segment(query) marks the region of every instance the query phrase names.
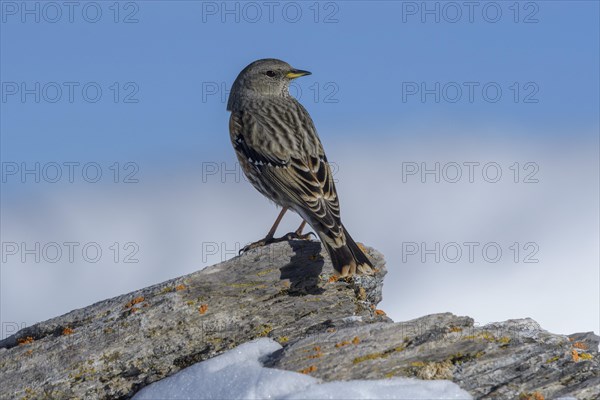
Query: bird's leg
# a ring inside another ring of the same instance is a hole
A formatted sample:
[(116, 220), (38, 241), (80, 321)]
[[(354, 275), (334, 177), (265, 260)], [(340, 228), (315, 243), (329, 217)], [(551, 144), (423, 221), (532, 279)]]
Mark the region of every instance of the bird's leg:
[(288, 209), (287, 207), (283, 207), (270, 230), (265, 238), (267, 240), (272, 240), (275, 234), (276, 230), (282, 219)]
[(239, 252), (240, 254), (252, 249), (258, 248), (266, 245), (283, 241), (295, 240), (310, 240), (311, 235), (315, 236), (313, 232), (310, 232), (306, 234), (302, 234), (303, 229), (306, 225), (306, 221), (303, 220), (297, 230), (289, 233), (279, 238), (274, 238), (275, 232), (283, 217), (288, 208), (284, 207), (281, 211), (272, 227), (266, 236), (266, 237), (258, 241), (252, 243), (242, 248)]
[(283, 207), (281, 211), (275, 221), (273, 225), (267, 234), (266, 237), (258, 241), (252, 243), (242, 248), (239, 252), (240, 254), (249, 250), (279, 241), (288, 240), (283, 238), (274, 239), (274, 235), (278, 226), (289, 207)]
[(296, 235), (302, 235), (302, 232), (306, 224), (306, 221), (304, 220), (302, 220), (302, 222), (298, 229), (295, 232)]

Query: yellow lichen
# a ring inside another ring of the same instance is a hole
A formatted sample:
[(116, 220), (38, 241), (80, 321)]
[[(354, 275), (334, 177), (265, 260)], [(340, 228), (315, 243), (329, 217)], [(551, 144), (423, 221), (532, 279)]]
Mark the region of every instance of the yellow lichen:
[(343, 347), (350, 344), (350, 342), (348, 341), (344, 341), (340, 342), (336, 344), (335, 345), (336, 349), (337, 348)]
[(269, 269), (261, 271), (255, 274), (260, 277), (261, 277), (270, 273), (274, 271), (276, 271), (276, 269)]
[(424, 363), (424, 366), (419, 368), (416, 373), (416, 377), (420, 379), (429, 380), (452, 379), (453, 375), (453, 369), (454, 367), (452, 362), (448, 360), (445, 360), (440, 362), (428, 362)]
[(384, 352), (380, 353), (376, 353), (368, 354), (363, 356), (357, 357), (353, 359), (353, 364), (357, 364), (368, 360), (373, 360), (386, 357), (390, 354), (382, 353)]
[(252, 281), (253, 282), (235, 283), (227, 285), (234, 288), (248, 288), (250, 287), (263, 288), (267, 286), (265, 285), (260, 282), (256, 282)]
[(268, 335), (273, 329), (270, 324), (263, 324), (257, 329), (259, 330), (258, 337), (264, 337)]
[(387, 357), (395, 352), (399, 352), (404, 350), (405, 348), (403, 346), (399, 346), (394, 348), (386, 350), (382, 352), (368, 354), (363, 356), (357, 357), (353, 359), (353, 364), (357, 364), (368, 360), (374, 360), (382, 358), (387, 358)]
[(511, 338), (507, 336), (503, 336), (499, 338), (497, 338), (492, 334), (490, 332), (484, 331), (478, 333), (474, 335), (470, 335), (464, 336), (465, 341), (466, 340), (470, 340), (479, 339), (484, 340), (491, 343), (498, 343), (502, 345), (504, 345), (508, 344), (511, 340)]
[(366, 300), (367, 296), (366, 294), (366, 290), (362, 287), (359, 288), (358, 296), (357, 296), (359, 300)]

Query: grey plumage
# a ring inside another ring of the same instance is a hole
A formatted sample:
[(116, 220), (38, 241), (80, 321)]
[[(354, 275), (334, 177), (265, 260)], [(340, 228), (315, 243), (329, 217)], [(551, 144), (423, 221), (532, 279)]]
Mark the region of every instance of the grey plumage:
[(257, 190), (280, 206), (294, 210), (314, 229), (329, 252), (334, 267), (342, 276), (371, 272), (371, 262), (351, 238), (341, 222), (339, 201), (335, 188), (330, 167), (310, 115), (300, 103), (289, 94), (289, 83), (293, 79), (310, 73), (306, 71), (296, 70), (286, 63), (275, 59), (266, 59), (253, 62), (241, 71), (233, 85), (227, 107), (231, 114), (229, 127), (232, 143), (244, 172)]

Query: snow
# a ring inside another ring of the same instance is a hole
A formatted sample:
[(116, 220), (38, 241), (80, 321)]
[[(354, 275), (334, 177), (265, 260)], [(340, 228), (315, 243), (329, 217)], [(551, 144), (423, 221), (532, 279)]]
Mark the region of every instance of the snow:
[(469, 394), (450, 381), (426, 381), (403, 378), (395, 378), (383, 380), (370, 380), (339, 381), (323, 383), (318, 379), (299, 373), (263, 367), (260, 359), (282, 348), (279, 344), (269, 338), (262, 338), (242, 345), (212, 359), (192, 365), (172, 376), (147, 386), (134, 396), (134, 400), (184, 399), (345, 399), (472, 399)]

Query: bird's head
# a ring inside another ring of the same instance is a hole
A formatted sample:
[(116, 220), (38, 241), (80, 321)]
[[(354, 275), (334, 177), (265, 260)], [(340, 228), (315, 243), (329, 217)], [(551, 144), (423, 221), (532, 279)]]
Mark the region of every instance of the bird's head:
[(310, 72), (293, 68), (286, 62), (276, 59), (262, 59), (253, 62), (243, 69), (238, 76), (233, 84), (229, 98), (227, 109), (231, 110), (235, 103), (242, 99), (247, 98), (267, 96), (280, 96), (284, 97), (289, 96), (289, 85), (292, 80), (301, 76), (310, 75)]

